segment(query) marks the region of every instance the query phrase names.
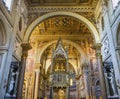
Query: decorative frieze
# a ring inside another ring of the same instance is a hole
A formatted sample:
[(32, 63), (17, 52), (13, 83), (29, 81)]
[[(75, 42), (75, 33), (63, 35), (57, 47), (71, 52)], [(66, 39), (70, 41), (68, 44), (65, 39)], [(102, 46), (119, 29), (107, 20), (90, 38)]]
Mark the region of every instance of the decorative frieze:
[(103, 43), (104, 53), (106, 55), (110, 54), (109, 53), (109, 48), (110, 50), (109, 45), (109, 41), (108, 36), (104, 41)]
[(29, 9), (29, 13), (38, 12), (38, 13), (41, 12), (49, 12), (60, 11), (64, 11), (77, 12), (94, 12), (95, 8), (94, 10), (94, 7), (88, 6), (81, 6), (75, 7), (77, 6), (72, 6), (68, 7), (70, 6), (64, 7), (65, 6), (60, 7), (56, 6), (52, 7), (51, 6), (43, 7), (45, 6), (41, 7), (30, 7)]

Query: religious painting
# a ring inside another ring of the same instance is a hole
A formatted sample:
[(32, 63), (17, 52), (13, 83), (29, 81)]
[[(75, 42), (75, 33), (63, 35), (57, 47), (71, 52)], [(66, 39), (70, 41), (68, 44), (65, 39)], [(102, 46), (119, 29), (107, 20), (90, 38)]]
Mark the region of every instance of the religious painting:
[(33, 49), (29, 51), (28, 50), (28, 55), (26, 63), (26, 71), (32, 72), (34, 69), (34, 64), (35, 66), (34, 61), (34, 49)]

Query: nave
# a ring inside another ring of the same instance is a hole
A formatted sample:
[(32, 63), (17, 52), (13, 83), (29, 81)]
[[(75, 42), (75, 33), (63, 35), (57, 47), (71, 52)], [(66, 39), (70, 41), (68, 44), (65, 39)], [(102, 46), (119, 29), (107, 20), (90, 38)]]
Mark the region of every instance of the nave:
[(120, 0), (0, 0), (0, 99), (120, 99), (120, 34)]

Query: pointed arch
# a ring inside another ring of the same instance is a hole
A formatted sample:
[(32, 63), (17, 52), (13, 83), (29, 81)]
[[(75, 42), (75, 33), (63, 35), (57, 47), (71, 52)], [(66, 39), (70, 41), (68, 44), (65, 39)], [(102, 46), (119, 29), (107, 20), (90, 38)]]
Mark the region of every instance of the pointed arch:
[[(83, 60), (81, 61), (85, 61), (87, 57), (86, 54), (78, 44), (73, 42), (69, 40), (62, 40), (63, 43), (70, 44), (72, 45), (77, 49), (81, 56)], [(40, 61), (39, 59), (40, 62), (42, 55), (46, 48), (47, 49), (51, 44), (52, 46), (52, 44), (57, 42), (57, 40), (53, 41), (52, 41), (46, 44), (41, 50), (39, 57)]]

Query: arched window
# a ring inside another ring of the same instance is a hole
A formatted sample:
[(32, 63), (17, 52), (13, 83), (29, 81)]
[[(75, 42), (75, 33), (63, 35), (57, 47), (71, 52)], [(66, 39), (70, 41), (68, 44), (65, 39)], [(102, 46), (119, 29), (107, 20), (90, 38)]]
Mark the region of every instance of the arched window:
[(118, 3), (120, 0), (112, 0), (113, 7), (115, 10), (115, 8), (118, 4)]
[(4, 0), (2, 1), (6, 4), (5, 5), (10, 12), (11, 8), (13, 0)]

